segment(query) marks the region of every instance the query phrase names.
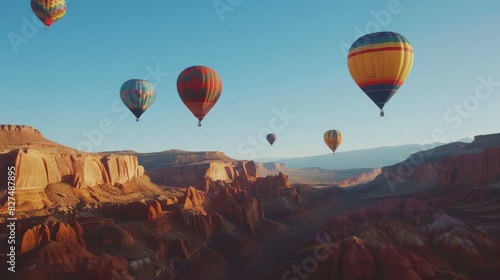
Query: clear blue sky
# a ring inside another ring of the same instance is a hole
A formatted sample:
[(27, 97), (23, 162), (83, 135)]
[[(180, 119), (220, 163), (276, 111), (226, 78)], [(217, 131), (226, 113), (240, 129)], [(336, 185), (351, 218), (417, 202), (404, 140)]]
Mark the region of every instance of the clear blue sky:
[[(133, 1), (71, 0), (65, 17), (45, 31), (33, 17), (28, 0), (5, 2), (0, 13), (1, 82), (0, 123), (31, 125), (41, 130), (45, 137), (71, 147), (99, 151), (128, 149), (143, 152), (177, 149), (192, 151), (219, 150), (237, 159), (305, 156), (329, 153), (322, 139), (325, 130), (337, 129), (344, 133), (344, 142), (337, 152), (366, 148), (440, 140), (450, 141), (477, 135), (500, 132), (500, 1), (415, 1), (408, 0), (366, 1), (300, 0), (278, 1), (253, 0), (227, 1), (163, 0)], [(414, 66), (406, 82), (385, 107), (386, 117), (380, 118), (378, 109), (355, 84), (348, 71), (345, 51), (360, 35), (384, 30), (402, 33), (413, 46), (415, 55)], [(223, 82), (223, 91), (219, 100), (198, 129), (197, 121), (183, 104), (176, 91), (176, 79), (181, 70), (193, 65), (208, 65), (218, 72)], [(122, 83), (131, 78), (147, 78), (156, 85), (157, 99), (138, 122), (120, 103), (119, 90)], [(271, 147), (258, 140), (272, 129), (276, 130), (278, 141)], [(226, 8), (217, 12), (214, 3)], [(487, 88), (480, 80), (491, 80)], [(283, 121), (276, 113), (288, 115)], [(257, 145), (252, 145), (252, 138), (257, 138)]]

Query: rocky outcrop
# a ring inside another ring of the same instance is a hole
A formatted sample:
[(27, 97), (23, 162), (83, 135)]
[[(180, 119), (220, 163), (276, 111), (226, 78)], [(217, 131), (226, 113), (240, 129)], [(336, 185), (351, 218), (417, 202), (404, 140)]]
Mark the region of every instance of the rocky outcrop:
[(346, 212), (334, 216), (326, 221), (323, 229), (311, 236), (311, 240), (318, 243), (330, 260), (334, 273), (331, 279), (342, 279), (346, 277), (350, 279), (362, 279), (363, 274), (370, 279), (421, 279), (435, 277), (434, 267), (428, 261), (431, 257), (432, 252), (438, 251), (466, 266), (481, 269), (489, 261), (498, 261), (500, 256), (497, 252), (500, 246), (486, 233), (423, 202), (414, 198), (401, 199), (397, 198), (391, 198), (378, 201), (372, 205), (350, 212)]
[(164, 169), (148, 169), (147, 173), (153, 182), (165, 185), (170, 185), (187, 186), (192, 185), (196, 186), (201, 184), (207, 177), (214, 181), (220, 180), (228, 183), (238, 179), (244, 177), (246, 181), (254, 181), (257, 175), (255, 165), (253, 161), (235, 161), (231, 162), (213, 161), (208, 162), (190, 164), (174, 165)]
[(135, 243), (134, 239), (128, 232), (117, 226), (113, 224), (102, 227), (98, 227), (85, 229), (84, 226), (84, 232), (83, 236), (86, 241), (89, 245), (100, 246), (115, 246), (122, 247), (131, 245)]
[(30, 126), (22, 125), (16, 125), (2, 124), (0, 127), (0, 151), (3, 149), (7, 150), (12, 148), (27, 147), (35, 146), (40, 147), (64, 147), (43, 137), (40, 131)]
[[(41, 208), (51, 203), (44, 201), (47, 197), (40, 196), (48, 185), (54, 183), (64, 183), (76, 188), (93, 187), (104, 184), (111, 185), (127, 183), (135, 178), (141, 178), (144, 174), (144, 168), (138, 164), (138, 159), (133, 155), (95, 154), (82, 152), (58, 144), (44, 138), (38, 130), (28, 126), (0, 125), (0, 186), (7, 186), (8, 170), (15, 171), (16, 194), (20, 202), (30, 204), (28, 209)], [(5, 190), (0, 188), (0, 203), (5, 203)]]
[(385, 185), (389, 185), (388, 189), (397, 190), (399, 186), (411, 186), (425, 185), (425, 188), (438, 187), (444, 187), (458, 184), (478, 187), (500, 179), (500, 134), (483, 136), (476, 136), (474, 141), (470, 144), (460, 143), (454, 143), (438, 147), (430, 150), (419, 152), (410, 156), (407, 160), (398, 164), (391, 166), (382, 168), (382, 174), (379, 181)]
[(209, 203), (209, 199), (206, 194), (206, 193), (200, 190), (197, 190), (192, 186), (187, 189), (181, 201), (181, 211), (184, 213), (192, 213), (197, 214), (208, 215), (204, 207), (207, 207)]
[(99, 256), (85, 257), (78, 259), (78, 277), (81, 277), (81, 279), (114, 279), (133, 280), (134, 278), (129, 275), (128, 268), (128, 264), (125, 258), (119, 257), (115, 257), (105, 253)]
[(216, 212), (218, 212), (232, 219), (236, 224), (250, 233), (255, 234), (254, 225), (264, 220), (263, 200), (262, 197), (250, 197), (246, 191), (238, 192), (230, 188), (226, 188), (224, 191), (219, 193), (213, 201), (213, 206)]
[(190, 259), (191, 255), (189, 252), (189, 244), (186, 240), (176, 239), (172, 240), (169, 246), (169, 247), (173, 248), (171, 252), (173, 257), (179, 257), (184, 260)]
[(271, 175), (264, 177), (258, 177), (250, 190), (248, 188), (248, 192), (253, 195), (268, 197), (280, 195), (280, 189), (286, 189), (291, 187), (291, 185), (288, 176), (287, 176), (280, 172), (278, 175)]
[(340, 181), (335, 183), (336, 186), (343, 188), (357, 185), (369, 182), (373, 180), (382, 172), (382, 168), (376, 168), (372, 170), (374, 171), (363, 173), (361, 175), (351, 178)]
[(75, 242), (85, 247), (85, 244), (82, 235), (83, 231), (80, 225), (76, 220), (68, 224), (60, 222), (50, 221), (50, 222), (34, 226), (28, 229), (22, 234), (20, 250), (20, 255), (38, 247), (45, 245), (51, 241), (62, 242)]
[(129, 203), (120, 204), (112, 203), (104, 203), (99, 207), (99, 211), (104, 214), (111, 216), (120, 216), (125, 217), (138, 218), (144, 220), (149, 220), (154, 219), (163, 213), (161, 206), (159, 202), (155, 200), (147, 202), (141, 201), (137, 201)]
[(190, 187), (186, 190), (185, 194), (181, 200), (180, 208), (181, 214), (183, 218), (183, 223), (184, 227), (189, 228), (194, 233), (202, 236), (208, 240), (212, 237), (213, 233), (213, 226), (211, 217), (204, 208), (209, 207), (210, 199), (206, 195), (206, 193), (200, 190), (196, 190), (194, 187)]
[(27, 259), (27, 263), (35, 264), (17, 273), (20, 279), (117, 279), (132, 280), (133, 278), (129, 275), (127, 261), (121, 257), (116, 257), (105, 254), (99, 256), (95, 256), (77, 243), (73, 242), (60, 242), (50, 241), (34, 254)]
[[(143, 176), (144, 172), (143, 168), (138, 165), (137, 157), (129, 156), (106, 155), (51, 151), (32, 149), (18, 149), (6, 155), (0, 155), (0, 157), (7, 156), (14, 159), (7, 165), (16, 167), (16, 187), (19, 192), (25, 189), (42, 189), (51, 183), (59, 182), (63, 182), (78, 188), (88, 186), (96, 186), (100, 184), (107, 184), (124, 183), (130, 181), (135, 177), (139, 177)], [(7, 169), (8, 166), (2, 166), (2, 169)]]
[(435, 274), (432, 265), (423, 258), (409, 250), (397, 246), (372, 244), (364, 241), (356, 237), (349, 237), (342, 240), (326, 246), (320, 251), (319, 256), (318, 268), (315, 271), (314, 279), (372, 279), (397, 280), (402, 279), (406, 280), (429, 279), (435, 279)]

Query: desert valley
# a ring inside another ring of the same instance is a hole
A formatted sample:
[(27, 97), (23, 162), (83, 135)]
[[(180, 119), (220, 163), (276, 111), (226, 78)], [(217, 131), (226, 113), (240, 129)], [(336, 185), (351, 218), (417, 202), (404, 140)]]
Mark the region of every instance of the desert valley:
[[(192, 152), (172, 150), (155, 153), (138, 153), (131, 151), (100, 153), (86, 153), (60, 145), (45, 138), (33, 127), (16, 125), (2, 125), (0, 131), (0, 162), (2, 226), (0, 249), (2, 266), (9, 262), (9, 236), (15, 234), (15, 274), (2, 274), (1, 279), (358, 279), (492, 279), (500, 274), (500, 134), (476, 136), (471, 143), (458, 142), (415, 153), (402, 162), (382, 168), (330, 171), (331, 184), (319, 186), (305, 184), (318, 174), (316, 169), (292, 169), (283, 164), (233, 160), (220, 152)], [(9, 228), (9, 213), (8, 169), (11, 165), (15, 167), (15, 232)], [(293, 184), (285, 171), (295, 175)]]

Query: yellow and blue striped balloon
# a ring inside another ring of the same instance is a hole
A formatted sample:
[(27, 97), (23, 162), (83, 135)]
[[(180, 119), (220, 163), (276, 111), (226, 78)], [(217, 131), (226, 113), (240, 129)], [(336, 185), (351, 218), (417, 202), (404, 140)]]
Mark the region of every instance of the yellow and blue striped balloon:
[(381, 116), (383, 116), (383, 107), (392, 97), (404, 82), (409, 74), (413, 64), (413, 48), (405, 37), (395, 32), (378, 32), (365, 35), (356, 40), (351, 47), (349, 51), (347, 60), (350, 73), (355, 82), (364, 92), (381, 110)]
[(340, 131), (336, 130), (329, 130), (324, 133), (324, 140), (327, 146), (332, 150), (333, 154), (334, 154), (336, 150), (340, 145), (342, 143), (343, 137)]
[(56, 21), (63, 17), (66, 12), (66, 7), (65, 0), (31, 0), (31, 6), (32, 10), (35, 14), (47, 27), (51, 25)]
[(136, 117), (136, 121), (139, 121), (140, 116), (152, 105), (155, 99), (156, 95), (154, 87), (150, 82), (146, 80), (136, 79), (132, 79), (125, 82), (121, 87), (120, 92), (120, 96), (122, 100), (125, 105)]

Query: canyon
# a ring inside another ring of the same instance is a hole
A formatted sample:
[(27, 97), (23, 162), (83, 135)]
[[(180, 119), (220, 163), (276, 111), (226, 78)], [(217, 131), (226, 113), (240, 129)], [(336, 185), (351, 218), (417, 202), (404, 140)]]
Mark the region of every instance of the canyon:
[[(292, 179), (286, 174), (295, 172), (284, 165), (232, 159), (220, 152), (192, 152), (173, 150), (154, 153), (138, 153), (131, 151), (92, 153), (81, 152), (45, 139), (38, 130), (28, 126), (0, 125), (0, 176), (2, 186), (6, 186), (7, 167), (14, 166), (16, 171), (16, 250), (18, 257), (16, 279), (216, 279), (490, 279), (500, 271), (500, 134), (476, 136), (472, 143), (452, 143), (415, 153), (400, 163), (376, 169), (359, 169), (336, 174), (339, 180), (327, 182), (320, 189)], [(7, 188), (0, 190), (1, 224), (6, 225)], [(5, 262), (7, 230), (3, 225), (0, 234), (0, 261)]]

